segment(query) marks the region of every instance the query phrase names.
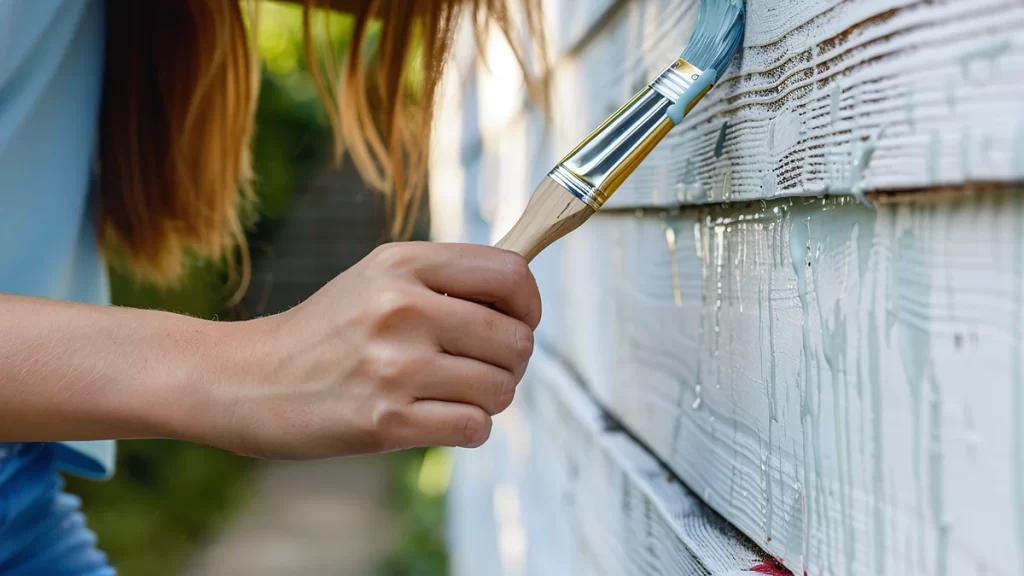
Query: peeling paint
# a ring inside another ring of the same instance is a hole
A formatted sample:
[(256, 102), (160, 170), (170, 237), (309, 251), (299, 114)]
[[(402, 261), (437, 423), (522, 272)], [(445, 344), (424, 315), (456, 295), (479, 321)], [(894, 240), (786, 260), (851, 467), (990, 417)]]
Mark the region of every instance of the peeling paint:
[(797, 114), (790, 112), (784, 112), (771, 122), (769, 135), (768, 146), (771, 153), (774, 157), (780, 157), (799, 142), (802, 131), (802, 123), (800, 118)]
[(841, 106), (842, 88), (839, 82), (835, 83), (830, 91), (830, 123), (833, 127), (838, 123)]
[(728, 121), (722, 122), (722, 124), (717, 137), (713, 153), (715, 158), (717, 159), (721, 157), (726, 143), (728, 126)]

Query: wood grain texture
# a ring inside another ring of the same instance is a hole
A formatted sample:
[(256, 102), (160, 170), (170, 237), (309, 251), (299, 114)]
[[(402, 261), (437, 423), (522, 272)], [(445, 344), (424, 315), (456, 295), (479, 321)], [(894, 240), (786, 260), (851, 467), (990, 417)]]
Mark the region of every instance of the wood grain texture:
[[(1024, 189), (1024, 4), (1017, 0), (750, 0), (745, 44), (721, 83), (639, 168), (604, 208), (579, 229), (548, 248), (532, 262), (546, 309), (537, 337), (572, 365), (597, 400), (649, 450), (718, 513), (796, 573), (822, 575), (1024, 575), (1024, 207), (1019, 195)], [(435, 167), (462, 179), (444, 192), (460, 212), (443, 211), (462, 227), (457, 238), (492, 243), (508, 231), (526, 207), (531, 189), (561, 157), (678, 53), (692, 29), (697, 2), (664, 0), (593, 1), (592, 28), (556, 43), (554, 123), (546, 129), (539, 114), (526, 107), (502, 79), (474, 70), (459, 90), (451, 90), (441, 122), (457, 122), (463, 136)], [(609, 573), (634, 568), (620, 559), (647, 527), (615, 521), (623, 512), (559, 513), (522, 527), (532, 549), (558, 549), (583, 530), (577, 563), (553, 563), (560, 573)], [(524, 462), (507, 465), (534, 480), (520, 496), (524, 509), (557, 510), (563, 501), (617, 502), (609, 492), (545, 478)], [(580, 442), (546, 456), (537, 467), (557, 472), (601, 460)], [(667, 511), (686, 498), (673, 491), (651, 491), (651, 506)], [(459, 480), (487, 493), (485, 480), (465, 470)], [(658, 555), (645, 570), (672, 574), (671, 563)], [(607, 538), (592, 531), (605, 524), (630, 527)], [(539, 378), (526, 388), (540, 397), (552, 384)], [(574, 0), (549, 0), (549, 14)], [(548, 573), (531, 563), (526, 573)]]
[(538, 254), (552, 243), (573, 231), (594, 214), (594, 210), (552, 179), (545, 177), (532, 195), (523, 213), (506, 235), (495, 246), (521, 254), (528, 262), (533, 260)]
[(1008, 575), (1024, 573), (1024, 343), (1024, 199), (1015, 194), (980, 194), (956, 203), (865, 207), (849, 199), (799, 199), (671, 212), (599, 214), (563, 243), (574, 267), (566, 291), (580, 293), (597, 286), (596, 297), (562, 299), (558, 314), (568, 336), (554, 341), (607, 409), (661, 458), (708, 504), (797, 573), (897, 575), (966, 574)]
[(630, 437), (618, 429), (609, 429), (606, 415), (585, 395), (574, 377), (543, 349), (539, 349), (523, 382), (515, 407), (497, 417), (492, 439), (479, 450), (458, 452), (456, 479), (449, 502), (457, 546), (453, 546), (453, 575), (509, 576), (519, 574), (563, 576), (570, 574), (672, 574), (680, 576), (722, 576), (751, 568), (766, 561), (762, 552), (700, 501)]
[[(988, 181), (1005, 182), (1024, 177), (1024, 45), (1019, 32), (1024, 24), (1024, 5), (1018, 0), (749, 0), (745, 42), (726, 75), (611, 198), (608, 207), (670, 206), (793, 196), (850, 195), (861, 198), (870, 193)], [(547, 136), (551, 153), (536, 159), (535, 149), (523, 149), (518, 155), (549, 167), (673, 59), (688, 40), (696, 15), (696, 1), (633, 0), (603, 14), (603, 25), (579, 44), (575, 52), (556, 55), (554, 118)], [(466, 156), (508, 146), (502, 141), (517, 124), (538, 122), (526, 109), (506, 122), (484, 128)], [(517, 193), (527, 197), (535, 179)], [(551, 1), (554, 10), (572, 0)], [(501, 194), (494, 201), (520, 202)]]

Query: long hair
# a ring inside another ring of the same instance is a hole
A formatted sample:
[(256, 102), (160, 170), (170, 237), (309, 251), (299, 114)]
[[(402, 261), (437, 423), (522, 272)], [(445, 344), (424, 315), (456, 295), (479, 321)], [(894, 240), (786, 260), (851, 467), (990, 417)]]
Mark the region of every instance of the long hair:
[[(241, 254), (241, 291), (248, 280), (248, 255), (241, 216), (253, 201), (250, 144), (258, 95), (259, 65), (251, 28), (259, 25), (258, 9), (245, 10), (241, 0), (107, 0), (107, 34), (99, 151), (100, 243), (110, 263), (130, 269), (136, 277), (165, 284), (181, 278), (187, 254), (232, 262), (235, 254)], [(367, 185), (386, 196), (392, 239), (404, 239), (410, 233), (425, 185), (435, 98), (460, 17), (472, 17), (478, 45), (493, 26), (506, 37), (523, 70), (530, 97), (546, 106), (547, 91), (546, 54), (538, 0), (341, 0), (354, 13), (354, 32), (343, 62), (337, 62), (332, 47), (314, 46), (314, 12), (338, 0), (304, 0), (305, 52), (334, 134), (334, 161), (350, 157)], [(367, 40), (374, 25), (381, 26), (373, 46)]]

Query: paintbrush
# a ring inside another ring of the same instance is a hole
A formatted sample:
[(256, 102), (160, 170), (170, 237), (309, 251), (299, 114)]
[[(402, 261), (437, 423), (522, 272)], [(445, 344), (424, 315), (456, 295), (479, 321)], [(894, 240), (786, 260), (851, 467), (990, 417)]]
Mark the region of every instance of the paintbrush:
[(580, 226), (602, 206), (651, 151), (690, 111), (721, 77), (738, 48), (743, 34), (745, 9), (743, 0), (701, 0), (694, 30), (681, 56), (611, 116), (570, 152), (552, 169), (535, 190), (524, 212), (514, 226), (495, 246), (520, 253), (529, 262), (546, 247)]

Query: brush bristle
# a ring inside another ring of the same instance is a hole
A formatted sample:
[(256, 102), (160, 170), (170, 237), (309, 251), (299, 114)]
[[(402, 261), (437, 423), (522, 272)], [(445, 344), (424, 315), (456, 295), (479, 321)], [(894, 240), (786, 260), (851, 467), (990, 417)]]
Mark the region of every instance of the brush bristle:
[(716, 74), (715, 82), (721, 77), (738, 48), (743, 36), (745, 17), (744, 0), (700, 0), (696, 24), (689, 41), (680, 57), (701, 70), (714, 70)]

